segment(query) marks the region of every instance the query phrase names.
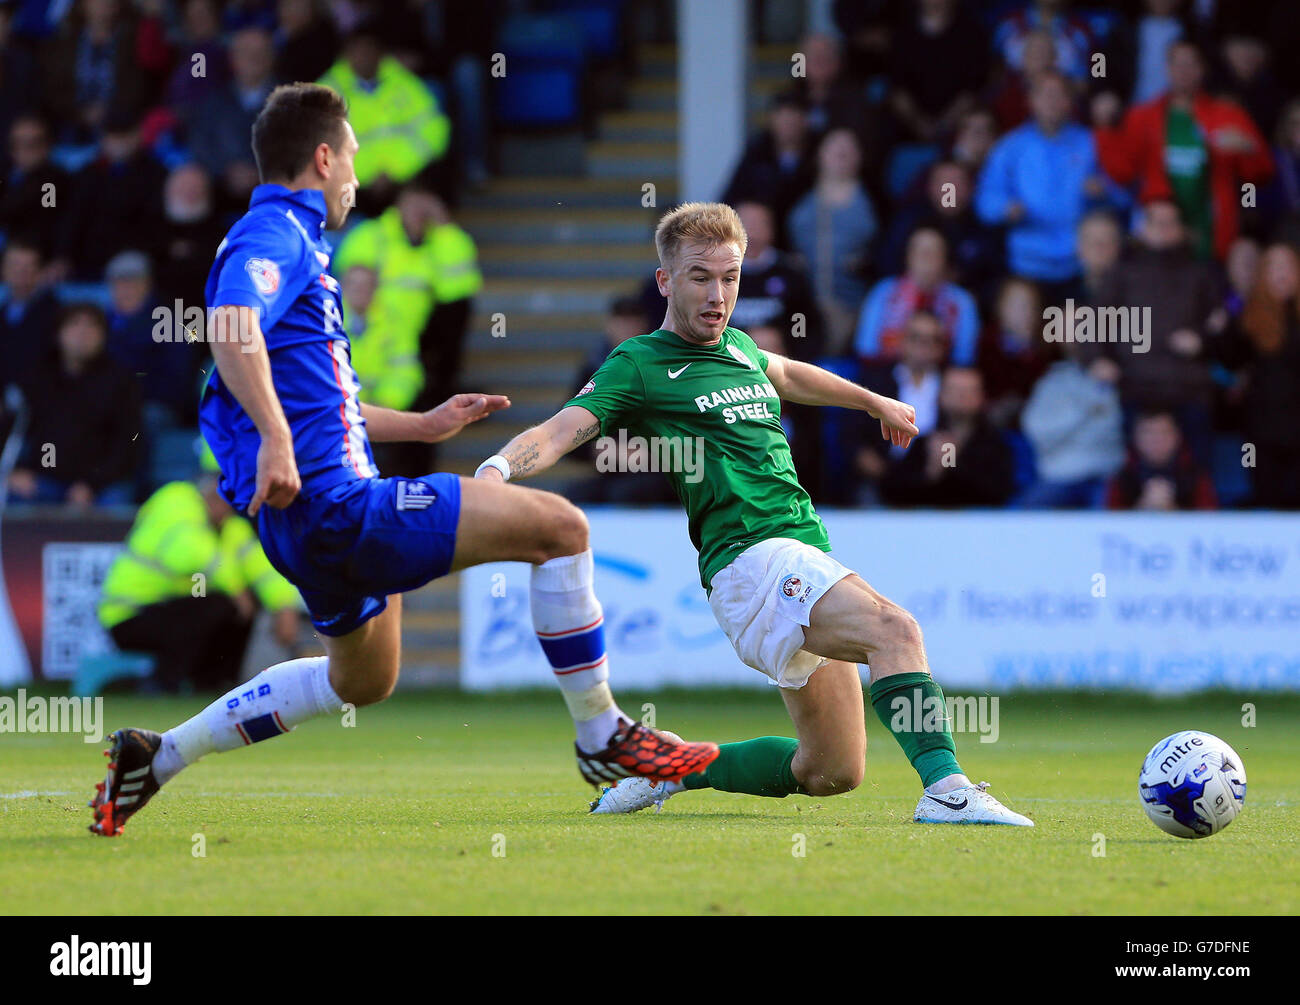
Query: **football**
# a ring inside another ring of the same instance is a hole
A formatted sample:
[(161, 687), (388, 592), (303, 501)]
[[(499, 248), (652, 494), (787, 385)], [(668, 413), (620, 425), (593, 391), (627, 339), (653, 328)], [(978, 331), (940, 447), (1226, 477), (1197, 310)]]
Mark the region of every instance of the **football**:
[(1242, 810), (1247, 786), (1246, 773), (1241, 759), (1226, 742), (1209, 733), (1187, 729), (1160, 740), (1145, 757), (1139, 779), (1139, 792), (1145, 812), (1155, 824), (1169, 834), (1184, 838), (1201, 838), (1211, 836), (1229, 825)]

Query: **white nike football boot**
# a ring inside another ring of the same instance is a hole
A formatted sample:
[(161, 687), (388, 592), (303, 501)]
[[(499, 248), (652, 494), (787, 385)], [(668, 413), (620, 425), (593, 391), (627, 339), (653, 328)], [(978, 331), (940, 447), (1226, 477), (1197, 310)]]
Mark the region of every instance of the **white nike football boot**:
[[(589, 803), (589, 812), (595, 814), (634, 813), (652, 806), (656, 806), (656, 813), (661, 812), (664, 802), (671, 796), (685, 789), (681, 782), (666, 782), (653, 780), (642, 776), (632, 776), (620, 780), (613, 786), (604, 788), (597, 799)], [(685, 742), (679, 735), (668, 730), (659, 730), (663, 736), (680, 744)]]
[(655, 805), (657, 813), (661, 811), (665, 801), (674, 794), (684, 790), (684, 786), (675, 782), (660, 782), (641, 777), (631, 777), (620, 780), (615, 786), (604, 788), (600, 796), (590, 803), (589, 812), (594, 814), (633, 813)]
[(914, 812), (914, 821), (924, 823), (979, 824), (1033, 827), (1034, 821), (1009, 809), (988, 793), (989, 783), (981, 782), (977, 785), (957, 788), (940, 794), (923, 793)]

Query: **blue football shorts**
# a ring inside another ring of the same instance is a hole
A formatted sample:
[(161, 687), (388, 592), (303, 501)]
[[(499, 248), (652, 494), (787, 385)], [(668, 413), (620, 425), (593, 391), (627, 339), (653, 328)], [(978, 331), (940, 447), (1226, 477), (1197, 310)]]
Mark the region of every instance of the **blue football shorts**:
[(299, 589), (317, 632), (330, 636), (344, 636), (386, 609), (388, 595), (413, 590), (449, 573), (454, 553), (461, 495), (458, 475), (437, 473), (414, 479), (395, 477), (360, 479), (340, 484), (312, 498), (300, 496), (284, 510), (262, 505), (257, 516), (259, 537), (270, 563)]

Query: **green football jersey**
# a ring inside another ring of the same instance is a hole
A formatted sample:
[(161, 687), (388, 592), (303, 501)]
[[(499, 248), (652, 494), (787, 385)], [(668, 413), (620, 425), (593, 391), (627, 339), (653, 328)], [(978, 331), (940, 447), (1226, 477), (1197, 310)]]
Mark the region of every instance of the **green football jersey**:
[(584, 407), (600, 420), (600, 435), (626, 442), (637, 436), (644, 440), (642, 451), (669, 479), (688, 513), (690, 537), (699, 554), (700, 579), (708, 591), (712, 577), (748, 546), (775, 537), (791, 538), (829, 552), (828, 532), (796, 476), (787, 438), (780, 423), (780, 400), (765, 374), (769, 360), (746, 333), (728, 326), (715, 346), (696, 346), (663, 329), (627, 340), (613, 350), (586, 386), (565, 404)]

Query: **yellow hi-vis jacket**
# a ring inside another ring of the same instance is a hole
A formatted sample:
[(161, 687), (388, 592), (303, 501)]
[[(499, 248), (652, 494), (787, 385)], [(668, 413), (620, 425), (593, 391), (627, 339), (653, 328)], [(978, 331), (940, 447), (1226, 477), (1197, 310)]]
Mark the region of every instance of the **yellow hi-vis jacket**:
[(409, 410), (424, 385), (424, 374), (418, 354), (419, 329), (414, 328), (407, 319), (394, 310), (389, 298), (376, 296), (365, 315), (361, 316), (345, 298), (344, 315), (351, 345), (351, 362), (360, 384), (360, 397), (365, 402), (392, 409)]
[(428, 240), (414, 247), (407, 238), (395, 206), (377, 217), (358, 224), (346, 235), (333, 260), (332, 272), (341, 279), (349, 268), (362, 265), (377, 272), (378, 288), (359, 330), (353, 331), (345, 303), (345, 325), (349, 326), (353, 367), (360, 381), (362, 400), (384, 407), (407, 409), (423, 386), (424, 376), (419, 357), (419, 337), (436, 303), (434, 294), (436, 263)]
[(477, 249), (470, 235), (454, 223), (432, 226), (419, 245), (412, 245), (407, 237), (397, 207), (392, 207), (376, 218), (359, 223), (345, 237), (331, 265), (334, 275), (341, 278), (351, 266), (364, 266), (377, 272), (379, 286), (361, 325), (353, 325), (349, 305), (345, 304), (345, 320), (350, 334), (353, 367), (361, 383), (361, 399), (387, 408), (408, 409), (423, 386), (426, 378), (420, 362), (420, 337), (436, 304), (454, 302), (475, 295), (483, 285), (477, 262)]
[(232, 513), (218, 529), (211, 524), (201, 492), (193, 482), (179, 481), (163, 485), (141, 506), (127, 539), (126, 548), (111, 564), (103, 586), (97, 617), (106, 630), (134, 616), (144, 607), (185, 596), (209, 595), (219, 592), (234, 596), (250, 588), (267, 610), (275, 611), (300, 605), (298, 591), (271, 566), (249, 521)]
[(349, 107), (349, 119), (359, 144), (354, 166), (359, 185), (366, 186), (382, 173), (399, 183), (408, 181), (428, 164), (442, 157), (448, 148), (450, 133), (450, 120), (441, 110), (434, 94), (423, 81), (391, 56), (380, 59), (373, 90), (362, 87), (358, 77), (346, 60), (340, 59), (317, 82), (332, 88), (345, 98)]
[(434, 293), (438, 303), (445, 304), (472, 297), (482, 289), (483, 281), (478, 265), (476, 245), (469, 234), (453, 222), (434, 226), (425, 240), (431, 249), (435, 267), (433, 274)]

